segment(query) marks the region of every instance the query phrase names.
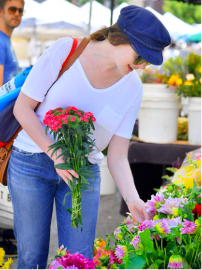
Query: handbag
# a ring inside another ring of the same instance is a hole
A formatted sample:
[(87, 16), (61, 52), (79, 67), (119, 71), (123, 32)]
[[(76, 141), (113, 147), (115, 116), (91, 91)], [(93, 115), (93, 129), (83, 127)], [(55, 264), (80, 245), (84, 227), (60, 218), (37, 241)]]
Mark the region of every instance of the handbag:
[[(3, 185), (7, 185), (7, 169), (9, 160), (11, 153), (13, 143), (19, 132), (21, 131), (22, 127), (18, 126), (17, 130), (13, 133), (11, 138), (8, 142), (8, 143), (2, 146), (0, 146), (0, 181)], [(51, 86), (48, 90), (46, 94), (47, 94), (49, 90), (53, 85), (62, 75), (66, 70), (68, 70), (80, 55), (90, 40), (87, 38), (83, 38), (83, 39), (77, 48), (72, 48), (72, 49), (66, 60), (63, 64), (62, 68), (56, 80)], [(35, 109), (35, 112), (38, 107), (39, 107), (40, 103), (38, 103)], [(11, 105), (12, 109), (14, 108)], [(10, 129), (10, 125), (9, 123), (9, 127)]]

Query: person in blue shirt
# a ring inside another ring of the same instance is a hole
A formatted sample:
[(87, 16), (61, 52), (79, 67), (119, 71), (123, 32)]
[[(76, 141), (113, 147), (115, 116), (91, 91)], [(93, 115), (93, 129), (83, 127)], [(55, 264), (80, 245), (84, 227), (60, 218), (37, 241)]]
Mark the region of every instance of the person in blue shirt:
[[(10, 80), (18, 74), (19, 68), (18, 62), (10, 41), (12, 33), (15, 27), (16, 27), (20, 24), (21, 20), (24, 10), (24, 0), (0, 0), (0, 86), (1, 86)], [(12, 257), (17, 257), (17, 247), (9, 240), (14, 239), (13, 230), (0, 228), (0, 247), (3, 248), (7, 256)], [(1, 216), (0, 219), (0, 224), (5, 224), (1, 222)]]
[(16, 27), (20, 24), (21, 20), (24, 10), (24, 0), (0, 0), (0, 86), (6, 83), (6, 82), (10, 80), (18, 74), (19, 68), (18, 62), (10, 41), (12, 33), (15, 27)]

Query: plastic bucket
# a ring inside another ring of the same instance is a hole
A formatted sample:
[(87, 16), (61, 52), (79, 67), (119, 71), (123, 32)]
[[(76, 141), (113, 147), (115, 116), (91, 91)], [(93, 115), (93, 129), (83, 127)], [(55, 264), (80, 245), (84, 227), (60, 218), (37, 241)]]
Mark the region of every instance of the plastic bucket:
[(197, 145), (201, 145), (201, 98), (199, 97), (191, 97), (189, 98), (188, 115), (188, 140), (190, 144)]
[(100, 195), (108, 195), (115, 194), (116, 192), (116, 186), (114, 181), (111, 175), (107, 165), (107, 158), (106, 155), (102, 161), (100, 168), (101, 176), (101, 182)]
[(139, 112), (139, 138), (145, 142), (158, 143), (171, 143), (177, 141), (177, 127), (178, 123), (179, 103), (179, 99), (175, 92), (169, 88), (167, 88), (165, 84), (143, 84), (143, 97), (141, 105)]

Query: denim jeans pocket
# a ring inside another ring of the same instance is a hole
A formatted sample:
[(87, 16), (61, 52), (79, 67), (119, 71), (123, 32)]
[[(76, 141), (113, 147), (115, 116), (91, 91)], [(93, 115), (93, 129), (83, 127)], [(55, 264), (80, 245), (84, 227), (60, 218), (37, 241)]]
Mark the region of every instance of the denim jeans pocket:
[(13, 145), (12, 152), (14, 154), (20, 156), (25, 156), (30, 157), (28, 156), (33, 156), (37, 153), (28, 152), (20, 149), (14, 146)]

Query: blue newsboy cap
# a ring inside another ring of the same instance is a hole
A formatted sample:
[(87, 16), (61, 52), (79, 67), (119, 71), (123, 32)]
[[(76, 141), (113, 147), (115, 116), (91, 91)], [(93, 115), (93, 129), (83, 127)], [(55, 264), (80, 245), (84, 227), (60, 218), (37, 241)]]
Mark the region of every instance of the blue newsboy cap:
[(163, 61), (162, 50), (171, 43), (171, 38), (169, 32), (161, 22), (153, 13), (148, 10), (138, 6), (133, 5), (129, 5), (121, 10), (117, 22), (118, 27), (123, 33), (127, 35), (130, 41), (139, 55), (147, 61), (152, 64), (157, 65), (161, 65)]

